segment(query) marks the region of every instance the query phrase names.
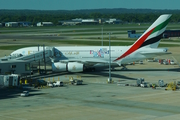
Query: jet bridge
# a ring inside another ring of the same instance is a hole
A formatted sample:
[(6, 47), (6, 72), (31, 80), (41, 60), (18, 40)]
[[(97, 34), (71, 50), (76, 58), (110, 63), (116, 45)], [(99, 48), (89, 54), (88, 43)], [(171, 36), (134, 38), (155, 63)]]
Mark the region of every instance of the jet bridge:
[(15, 58), (17, 60), (22, 60), (28, 62), (32, 62), (41, 60), (55, 56), (54, 55), (54, 47), (50, 48), (52, 47), (47, 47), (46, 50), (40, 51), (33, 53), (32, 53), (28, 55), (23, 56)]
[(4, 57), (1, 59), (0, 60), (0, 74), (30, 74), (32, 70), (31, 69), (30, 63), (34, 63), (43, 62), (45, 63), (45, 67), (46, 65), (47, 60), (49, 60), (51, 59), (49, 58), (54, 56), (54, 47), (45, 47), (47, 48), (42, 50), (44, 51), (40, 51), (33, 53), (32, 53), (28, 55), (23, 56), (21, 55), (13, 55)]

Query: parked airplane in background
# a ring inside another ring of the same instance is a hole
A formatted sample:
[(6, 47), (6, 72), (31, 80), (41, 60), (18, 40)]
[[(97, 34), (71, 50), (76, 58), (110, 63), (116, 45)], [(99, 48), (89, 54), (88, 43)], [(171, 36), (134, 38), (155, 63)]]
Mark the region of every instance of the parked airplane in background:
[[(109, 46), (82, 46), (84, 47), (79, 46), (73, 47), (72, 46), (66, 47), (68, 46), (60, 47), (54, 47), (54, 55), (48, 59), (51, 60), (52, 67), (52, 71), (57, 72), (65, 71), (74, 72), (81, 72), (88, 68), (94, 68), (98, 66), (102, 66), (110, 64), (109, 63), (109, 53), (111, 52), (111, 64), (114, 65), (118, 65), (120, 66), (127, 63), (139, 60), (150, 58), (161, 55), (168, 54), (167, 49), (165, 48), (157, 48), (159, 44), (162, 35), (165, 30), (170, 19), (171, 15), (167, 14), (160, 16), (143, 34), (133, 45), (129, 46), (112, 46), (110, 52), (109, 50)], [(22, 48), (17, 50), (12, 53), (11, 54), (11, 55), (15, 55), (20, 54), (24, 56), (29, 54), (30, 53), (34, 53), (38, 52), (38, 47), (25, 47), (27, 48)], [(44, 50), (42, 49), (44, 48), (40, 47), (40, 51)]]

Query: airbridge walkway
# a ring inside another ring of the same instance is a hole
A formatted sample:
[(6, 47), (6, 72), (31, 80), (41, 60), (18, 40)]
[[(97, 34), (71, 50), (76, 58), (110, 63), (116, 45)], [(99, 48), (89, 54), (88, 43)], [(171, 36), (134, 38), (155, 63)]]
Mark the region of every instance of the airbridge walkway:
[[(32, 70), (31, 69), (31, 63), (32, 63), (36, 62), (38, 66), (39, 65), (42, 64), (43, 62), (45, 67), (46, 65), (46, 59), (50, 58), (54, 56), (54, 47), (45, 47), (47, 48), (40, 51), (23, 56), (24, 55), (18, 54), (14, 55), (6, 56), (0, 59), (0, 74), (30, 74)], [(45, 68), (46, 70), (46, 67)]]

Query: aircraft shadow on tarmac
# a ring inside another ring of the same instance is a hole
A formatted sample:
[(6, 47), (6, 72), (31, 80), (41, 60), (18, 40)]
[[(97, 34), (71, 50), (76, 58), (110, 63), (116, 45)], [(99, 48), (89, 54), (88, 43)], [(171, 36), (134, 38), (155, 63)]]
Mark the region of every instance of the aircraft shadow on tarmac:
[(114, 70), (117, 71), (124, 71), (122, 72), (126, 71), (128, 72), (131, 71), (169, 71), (180, 72), (180, 68), (170, 68), (168, 69), (134, 69), (120, 70)]
[[(76, 73), (62, 72), (49, 72), (46, 74), (40, 74), (32, 75), (32, 78), (37, 78), (37, 79), (42, 77), (45, 78), (54, 77), (64, 75), (73, 75), (78, 73)], [(28, 78), (30, 77), (29, 75)]]
[[(118, 78), (130, 80), (137, 80), (137, 78), (133, 78), (122, 75), (119, 73), (120, 74), (116, 73), (118, 74), (111, 73), (111, 77), (116, 78)], [(109, 78), (107, 77), (109, 77), (109, 73), (106, 72), (106, 73), (103, 71), (105, 70), (101, 71), (95, 72), (97, 71), (88, 73), (89, 74), (97, 75), (105, 77)], [(83, 77), (93, 77), (95, 76), (90, 76), (86, 75)]]
[[(104, 69), (102, 70), (98, 70), (91, 72), (92, 71), (88, 71), (81, 73), (75, 73), (65, 72), (61, 72), (57, 73), (49, 72), (47, 74), (41, 75), (38, 74), (37, 76), (37, 74), (32, 76), (32, 80), (34, 77), (34, 79), (38, 79), (42, 77), (43, 75), (43, 78), (53, 77), (65, 75), (74, 75), (85, 74), (82, 76), (86, 77), (90, 77), (88, 78), (93, 77), (91, 78), (96, 77), (92, 75), (97, 75), (105, 77), (109, 77), (108, 69)], [(121, 71), (125, 72), (138, 71), (167, 71), (180, 72), (180, 68), (172, 68), (168, 69), (166, 68), (164, 69), (128, 69), (124, 70), (120, 69), (110, 70), (112, 71), (111, 76), (115, 78), (118, 78), (130, 80), (137, 80), (137, 78), (128, 77), (124, 75), (121, 75)], [(116, 71), (120, 73), (116, 73), (116, 74), (112, 72), (116, 72)], [(91, 74), (89, 75), (86, 74)]]
[[(43, 78), (53, 77), (65, 75), (75, 75), (84, 74), (83, 77), (90, 77), (94, 78), (96, 75), (103, 76), (103, 77), (107, 77), (108, 78), (109, 77), (109, 73), (106, 72), (105, 74), (105, 70), (102, 71), (95, 71), (91, 72), (77, 73), (70, 73), (66, 72), (60, 73), (49, 73), (45, 75), (37, 75), (33, 76), (32, 79), (35, 78), (37, 79), (42, 77), (43, 76)], [(123, 79), (133, 80), (137, 80), (137, 78), (133, 78), (118, 74), (111, 73), (111, 76), (115, 78), (122, 78), (120, 79), (124, 78)], [(87, 74), (92, 74), (90, 75), (85, 75)], [(94, 74), (95, 76), (93, 76)]]

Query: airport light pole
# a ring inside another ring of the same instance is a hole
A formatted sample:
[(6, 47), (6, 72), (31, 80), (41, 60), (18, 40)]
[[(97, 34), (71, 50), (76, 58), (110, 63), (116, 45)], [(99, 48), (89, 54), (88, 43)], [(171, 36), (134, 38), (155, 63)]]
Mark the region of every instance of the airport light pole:
[(111, 83), (112, 82), (111, 73), (111, 34), (113, 33), (109, 32), (109, 77), (108, 82)]
[(103, 24), (102, 27), (102, 31), (101, 29), (102, 35), (102, 47), (103, 45)]
[[(39, 75), (40, 73), (40, 60), (38, 61), (39, 65)], [(40, 47), (38, 43), (38, 53), (40, 51), (39, 47)]]
[(44, 63), (45, 75), (46, 73), (46, 58), (45, 49), (45, 45), (43, 43), (43, 53), (44, 59)]

